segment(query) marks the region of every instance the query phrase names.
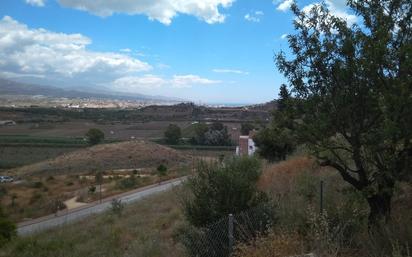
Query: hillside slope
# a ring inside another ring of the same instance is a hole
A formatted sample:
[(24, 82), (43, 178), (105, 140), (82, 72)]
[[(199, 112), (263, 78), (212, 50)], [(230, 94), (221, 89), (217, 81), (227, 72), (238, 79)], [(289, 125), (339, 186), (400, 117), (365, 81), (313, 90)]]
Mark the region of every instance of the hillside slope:
[(52, 159), (10, 170), (10, 173), (19, 176), (23, 176), (63, 174), (80, 174), (89, 173), (93, 171), (105, 171), (115, 169), (128, 169), (153, 167), (162, 163), (170, 167), (189, 162), (189, 158), (183, 154), (170, 148), (149, 142), (143, 141), (128, 141), (119, 143), (103, 144), (70, 152)]

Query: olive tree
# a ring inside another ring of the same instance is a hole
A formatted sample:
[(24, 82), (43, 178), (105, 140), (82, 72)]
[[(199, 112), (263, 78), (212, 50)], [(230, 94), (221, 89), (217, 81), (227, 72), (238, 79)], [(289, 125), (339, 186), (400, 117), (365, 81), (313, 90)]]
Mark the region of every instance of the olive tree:
[(94, 128), (90, 129), (89, 129), (85, 136), (86, 136), (87, 140), (90, 145), (94, 145), (98, 144), (103, 141), (105, 136), (103, 132), (100, 129)]
[(367, 201), (370, 209), (369, 224), (374, 225), (389, 220), (391, 211), (391, 201), (396, 183), (411, 177), (412, 140), (412, 9), (410, 0), (349, 0), (348, 5), (358, 18), (358, 22), (352, 25), (348, 24), (344, 19), (332, 16), (325, 4), (316, 4), (309, 10), (301, 10), (294, 4), (291, 8), (295, 15), (294, 26), (297, 33), (287, 36), (291, 53), (279, 53), (276, 57), (277, 67), (287, 78), (294, 97), (298, 100), (296, 110), (300, 111), (299, 119), (295, 119), (296, 132), (300, 140), (309, 146), (312, 154), (318, 159), (321, 165), (332, 167), (338, 171), (344, 180), (360, 191)]
[(181, 139), (181, 131), (180, 127), (174, 124), (169, 124), (169, 125), (164, 133), (164, 135), (165, 139), (168, 144), (178, 144), (180, 139)]

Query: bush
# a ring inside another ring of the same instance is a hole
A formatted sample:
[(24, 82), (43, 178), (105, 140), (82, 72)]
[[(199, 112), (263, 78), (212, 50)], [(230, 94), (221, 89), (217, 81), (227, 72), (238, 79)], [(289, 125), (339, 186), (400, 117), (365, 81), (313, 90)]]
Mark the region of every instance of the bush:
[(111, 209), (114, 214), (120, 217), (122, 214), (124, 208), (124, 204), (122, 203), (120, 199), (113, 199), (111, 202)]
[(90, 186), (89, 187), (88, 191), (90, 194), (94, 194), (96, 190), (96, 186), (92, 185)]
[(212, 257), (225, 256), (230, 255), (228, 231), (228, 214), (234, 214), (236, 223), (236, 228), (234, 231), (234, 237), (238, 240), (245, 240), (244, 234), (253, 237), (265, 232), (271, 224), (275, 222), (275, 218), (273, 205), (269, 204), (269, 200), (265, 193), (258, 190), (256, 184), (259, 178), (261, 171), (261, 164), (259, 160), (255, 158), (244, 157), (227, 160), (222, 163), (216, 163), (208, 164), (203, 162), (198, 165), (198, 174), (189, 179), (188, 186), (190, 193), (188, 198), (183, 199), (184, 213), (189, 223), (188, 225), (182, 226), (178, 232), (178, 239), (187, 249), (190, 256)]
[(169, 124), (169, 125), (164, 134), (166, 142), (169, 144), (178, 144), (180, 139), (181, 139), (181, 131), (180, 127), (174, 124)]
[(157, 168), (157, 173), (159, 177), (162, 177), (166, 175), (167, 173), (167, 168), (164, 164), (160, 164)]
[(96, 128), (92, 128), (87, 132), (85, 136), (86, 136), (87, 140), (90, 145), (94, 145), (98, 144), (103, 141), (105, 136), (104, 133), (100, 130)]
[(36, 181), (38, 182), (34, 182), (32, 185), (33, 188), (40, 188), (44, 187), (44, 184), (40, 181)]
[(258, 205), (268, 200), (266, 194), (258, 190), (256, 184), (261, 173), (261, 162), (255, 158), (244, 157), (240, 158), (234, 158), (221, 163), (214, 163), (210, 164), (202, 162), (197, 166), (198, 173), (193, 177), (189, 179), (188, 186), (192, 196), (184, 200), (184, 211), (187, 219), (193, 225), (199, 227), (209, 224), (231, 213), (238, 213)]
[(250, 131), (254, 130), (255, 128), (253, 124), (249, 123), (242, 123), (241, 126), (241, 135), (249, 135)]
[(8, 242), (11, 241), (14, 236), (16, 236), (16, 225), (8, 219), (8, 218), (3, 211), (3, 210), (0, 205), (0, 248)]
[(128, 189), (135, 188), (137, 184), (137, 181), (135, 177), (133, 176), (131, 176), (127, 178), (124, 178), (116, 182), (116, 186), (120, 189)]
[(0, 199), (8, 194), (8, 192), (6, 188), (2, 186), (0, 186)]

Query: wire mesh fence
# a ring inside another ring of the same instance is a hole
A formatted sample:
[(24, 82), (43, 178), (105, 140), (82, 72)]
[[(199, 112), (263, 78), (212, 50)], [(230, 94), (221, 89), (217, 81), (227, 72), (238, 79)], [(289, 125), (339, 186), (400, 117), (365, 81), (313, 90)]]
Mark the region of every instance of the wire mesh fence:
[(203, 228), (187, 227), (183, 234), (185, 235), (181, 240), (188, 252), (189, 256), (198, 257), (221, 257), (230, 256), (233, 251), (236, 244), (241, 243), (248, 242), (254, 239), (255, 237), (266, 233), (272, 225), (275, 220), (274, 209), (271, 204), (263, 204), (237, 214), (230, 214), (222, 218), (218, 221)]

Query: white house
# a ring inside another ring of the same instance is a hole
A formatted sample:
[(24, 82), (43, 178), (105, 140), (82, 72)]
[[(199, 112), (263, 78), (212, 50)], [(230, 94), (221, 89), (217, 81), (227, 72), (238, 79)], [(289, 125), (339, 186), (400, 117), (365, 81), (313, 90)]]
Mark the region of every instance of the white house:
[(249, 133), (251, 134), (245, 136), (245, 135), (239, 137), (239, 144), (236, 148), (236, 155), (241, 156), (252, 156), (256, 152), (257, 148), (252, 138), (252, 133)]

